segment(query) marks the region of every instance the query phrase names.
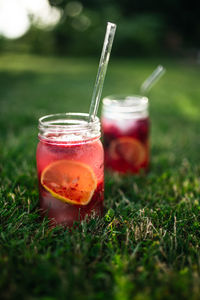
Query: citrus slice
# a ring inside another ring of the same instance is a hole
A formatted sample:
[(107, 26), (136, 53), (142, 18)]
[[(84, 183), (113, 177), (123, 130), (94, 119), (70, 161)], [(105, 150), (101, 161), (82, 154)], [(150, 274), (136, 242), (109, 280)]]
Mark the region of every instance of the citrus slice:
[(44, 188), (51, 193), (54, 197), (70, 204), (83, 205), (87, 205), (90, 201), (97, 186), (97, 182), (96, 177), (92, 169), (87, 165), (83, 163), (74, 161), (66, 160), (59, 160), (48, 165), (43, 171), (41, 175), (41, 183)]
[(131, 137), (122, 137), (112, 141), (109, 148), (109, 152), (112, 159), (117, 160), (121, 159), (133, 166), (136, 167), (140, 165), (145, 161), (146, 157), (146, 151), (144, 145), (139, 141)]

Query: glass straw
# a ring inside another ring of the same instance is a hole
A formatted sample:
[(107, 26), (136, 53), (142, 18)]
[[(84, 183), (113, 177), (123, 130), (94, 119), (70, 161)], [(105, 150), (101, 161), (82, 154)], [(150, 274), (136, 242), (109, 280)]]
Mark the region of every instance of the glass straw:
[(166, 71), (166, 70), (162, 65), (158, 65), (158, 66), (149, 77), (145, 80), (141, 86), (140, 90), (142, 94), (143, 94), (147, 93), (158, 80), (163, 76)]
[(89, 120), (87, 121), (91, 122), (95, 117), (97, 113), (98, 108), (103, 87), (104, 80), (106, 73), (107, 67), (109, 60), (110, 55), (113, 42), (116, 29), (116, 24), (108, 22), (103, 46), (100, 61), (96, 79), (92, 96), (92, 98), (89, 113)]

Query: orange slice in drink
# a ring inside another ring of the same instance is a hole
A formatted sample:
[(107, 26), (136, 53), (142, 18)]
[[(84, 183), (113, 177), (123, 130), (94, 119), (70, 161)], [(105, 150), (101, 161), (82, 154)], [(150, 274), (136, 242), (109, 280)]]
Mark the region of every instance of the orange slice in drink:
[(139, 141), (138, 140), (131, 137), (122, 137), (112, 141), (109, 148), (109, 152), (112, 159), (117, 160), (121, 159), (133, 166), (135, 167), (139, 166), (145, 161), (146, 157), (146, 151), (144, 145)]
[(54, 197), (70, 204), (83, 205), (87, 205), (90, 201), (97, 186), (97, 182), (96, 177), (92, 169), (87, 165), (83, 163), (74, 161), (66, 160), (59, 160), (48, 165), (43, 171), (41, 175), (41, 183), (44, 188), (51, 193)]

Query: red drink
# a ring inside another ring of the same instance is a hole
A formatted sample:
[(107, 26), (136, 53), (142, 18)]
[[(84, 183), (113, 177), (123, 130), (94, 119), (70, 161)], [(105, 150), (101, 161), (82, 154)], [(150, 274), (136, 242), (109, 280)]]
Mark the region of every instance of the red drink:
[(110, 170), (125, 174), (126, 173), (131, 173), (135, 174), (139, 173), (142, 169), (146, 171), (149, 165), (149, 128), (148, 105), (148, 100), (146, 97), (134, 96), (123, 97), (111, 96), (103, 99), (102, 125), (104, 140), (105, 162), (105, 166)]
[(79, 221), (92, 214), (101, 215), (103, 208), (104, 186), (103, 163), (103, 149), (100, 140), (100, 127), (98, 118), (89, 126), (87, 122), (87, 114), (60, 114), (44, 117), (39, 120), (39, 126), (40, 132), (39, 137), (40, 141), (37, 150), (37, 162), (40, 202), (42, 215), (46, 214), (51, 221), (51, 224), (61, 224), (71, 226), (74, 221)]

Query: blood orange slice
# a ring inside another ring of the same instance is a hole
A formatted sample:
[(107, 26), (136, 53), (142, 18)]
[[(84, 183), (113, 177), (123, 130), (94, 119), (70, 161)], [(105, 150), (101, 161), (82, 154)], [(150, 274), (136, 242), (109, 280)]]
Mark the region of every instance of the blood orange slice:
[(141, 142), (131, 137), (122, 137), (112, 141), (109, 148), (109, 152), (111, 157), (111, 159), (117, 160), (121, 159), (126, 162), (135, 167), (136, 167), (140, 165), (145, 161), (146, 157), (146, 152), (145, 148)]
[(43, 171), (41, 177), (41, 183), (44, 188), (51, 193), (54, 197), (70, 204), (83, 205), (87, 205), (90, 201), (97, 186), (97, 182), (96, 177), (92, 169), (87, 165), (83, 163), (74, 161), (66, 160), (59, 160), (48, 165)]

